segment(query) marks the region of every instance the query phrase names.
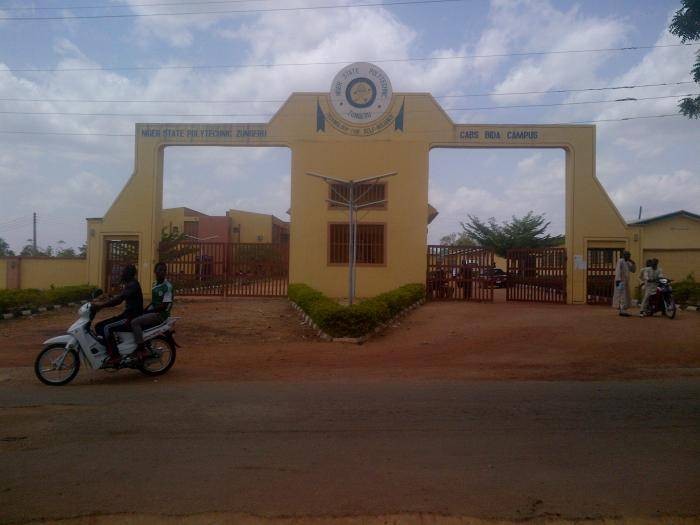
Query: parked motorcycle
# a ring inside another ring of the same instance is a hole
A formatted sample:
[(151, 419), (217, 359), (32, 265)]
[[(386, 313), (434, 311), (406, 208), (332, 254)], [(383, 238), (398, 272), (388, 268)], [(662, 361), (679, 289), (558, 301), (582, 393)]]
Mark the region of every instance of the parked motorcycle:
[(92, 330), (91, 325), (96, 313), (90, 303), (86, 303), (78, 309), (79, 319), (71, 325), (66, 334), (46, 340), (42, 350), (35, 360), (35, 374), (40, 381), (47, 385), (58, 386), (67, 384), (77, 376), (81, 363), (81, 357), (91, 368), (117, 370), (125, 368), (137, 369), (149, 376), (157, 376), (165, 373), (175, 364), (177, 344), (174, 339), (173, 327), (178, 318), (170, 317), (163, 323), (143, 331), (145, 347), (150, 353), (142, 359), (133, 354), (137, 347), (132, 332), (118, 332), (114, 333), (121, 360), (117, 366), (104, 366), (109, 356), (104, 340)]
[(672, 294), (672, 288), (670, 284), (671, 280), (666, 278), (660, 278), (657, 282), (656, 292), (650, 297), (648, 309), (644, 314), (648, 316), (652, 316), (657, 312), (662, 312), (662, 314), (670, 319), (674, 318), (678, 309)]

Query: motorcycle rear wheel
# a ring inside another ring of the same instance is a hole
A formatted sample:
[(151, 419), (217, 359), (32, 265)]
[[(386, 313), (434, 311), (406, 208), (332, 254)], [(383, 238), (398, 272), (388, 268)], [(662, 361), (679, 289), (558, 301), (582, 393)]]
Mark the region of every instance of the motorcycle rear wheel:
[(162, 336), (158, 336), (148, 341), (151, 351), (157, 355), (157, 357), (147, 357), (139, 366), (139, 370), (144, 374), (150, 376), (156, 376), (164, 374), (174, 365), (176, 358), (176, 349), (171, 339)]
[(677, 307), (674, 300), (671, 298), (669, 301), (663, 300), (663, 313), (666, 317), (670, 319), (674, 319), (677, 311)]
[[(35, 361), (34, 370), (37, 377), (42, 383), (51, 386), (60, 386), (70, 383), (76, 376), (80, 368), (80, 358), (77, 352), (73, 349), (66, 350), (66, 343), (56, 343), (47, 346), (40, 352)], [(57, 368), (57, 363), (63, 355), (63, 360)], [(54, 371), (58, 374), (53, 375)]]

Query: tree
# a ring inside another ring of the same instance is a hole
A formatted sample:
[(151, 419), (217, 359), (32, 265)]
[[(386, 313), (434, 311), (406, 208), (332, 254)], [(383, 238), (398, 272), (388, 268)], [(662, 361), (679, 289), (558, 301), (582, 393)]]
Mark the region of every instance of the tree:
[(0, 257), (15, 256), (14, 252), (10, 249), (9, 245), (4, 239), (0, 238)]
[(441, 237), (440, 242), (441, 245), (450, 246), (474, 246), (475, 242), (468, 237), (465, 232), (457, 233), (453, 233)]
[[(700, 40), (700, 0), (682, 0), (682, 7), (675, 13), (669, 28), (670, 32), (680, 37), (682, 44), (691, 41)], [(680, 112), (690, 118), (700, 118), (700, 96), (693, 97), (687, 97), (681, 100), (679, 104)], [(696, 61), (691, 70), (693, 79), (696, 83), (700, 84), (700, 50), (696, 55)]]
[(69, 258), (76, 257), (76, 253), (74, 248), (70, 247), (63, 247), (67, 242), (60, 240), (56, 242), (58, 246), (55, 253), (55, 257), (64, 258)]
[(71, 247), (66, 247), (68, 248), (62, 248), (56, 251), (56, 252), (55, 256), (61, 258), (72, 258), (77, 257), (77, 255), (75, 249)]
[(87, 244), (85, 243), (78, 247), (78, 256), (81, 257), (86, 257), (87, 255)]
[(462, 234), (480, 246), (493, 249), (495, 253), (505, 257), (508, 250), (514, 248), (537, 248), (557, 246), (564, 243), (564, 235), (552, 236), (545, 233), (550, 224), (545, 218), (545, 214), (535, 214), (531, 211), (521, 218), (513, 216), (511, 221), (506, 221), (499, 225), (493, 217), (484, 222), (477, 217), (469, 215), (468, 223), (461, 223), (463, 230)]
[(34, 248), (32, 239), (26, 239), (27, 244), (22, 249), (19, 255), (25, 257), (40, 256), (45, 255), (40, 248)]
[(159, 246), (159, 261), (169, 263), (198, 252), (198, 245), (189, 242), (184, 233), (180, 233), (166, 232), (166, 227), (161, 230), (161, 240)]

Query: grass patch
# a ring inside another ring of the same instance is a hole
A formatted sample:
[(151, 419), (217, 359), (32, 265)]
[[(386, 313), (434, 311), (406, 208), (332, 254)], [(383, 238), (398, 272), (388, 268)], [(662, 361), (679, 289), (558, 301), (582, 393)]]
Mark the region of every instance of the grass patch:
[(390, 320), (407, 307), (425, 298), (425, 287), (421, 284), (407, 284), (396, 289), (362, 301), (351, 306), (343, 306), (316, 290), (305, 284), (289, 284), (288, 293), (289, 299), (298, 305), (324, 332), (333, 337), (361, 337), (373, 331), (377, 326)]

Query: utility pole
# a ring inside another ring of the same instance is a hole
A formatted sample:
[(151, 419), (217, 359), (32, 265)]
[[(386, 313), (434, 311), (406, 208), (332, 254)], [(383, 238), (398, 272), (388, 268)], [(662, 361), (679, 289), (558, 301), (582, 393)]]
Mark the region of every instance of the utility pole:
[(33, 251), (36, 256), (37, 250), (37, 215), (35, 211), (33, 214)]
[[(356, 287), (356, 277), (357, 211), (362, 208), (384, 203), (387, 199), (359, 204), (369, 191), (369, 188), (360, 194), (360, 185), (365, 184), (375, 184), (380, 180), (396, 175), (397, 172), (386, 173), (382, 175), (355, 180), (348, 180), (338, 179), (310, 172), (305, 173), (310, 176), (322, 179), (331, 187), (334, 185), (339, 185), (347, 189), (347, 199), (342, 201), (334, 199), (326, 199), (326, 201), (334, 205), (347, 208), (348, 212), (349, 239), (348, 244), (348, 299), (350, 306), (354, 303)], [(338, 196), (343, 199), (342, 195)]]

